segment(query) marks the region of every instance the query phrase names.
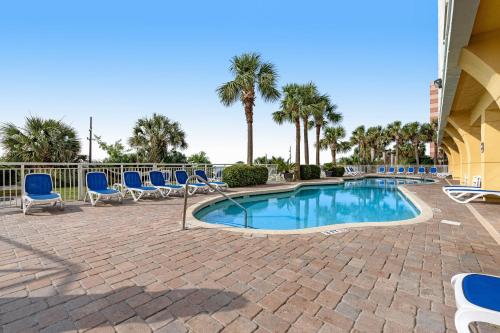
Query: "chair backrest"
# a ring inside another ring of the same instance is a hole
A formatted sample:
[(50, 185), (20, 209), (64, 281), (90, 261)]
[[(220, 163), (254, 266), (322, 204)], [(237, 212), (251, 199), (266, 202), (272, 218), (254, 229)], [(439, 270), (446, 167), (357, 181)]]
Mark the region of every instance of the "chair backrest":
[(25, 175), (25, 182), (24, 189), (27, 194), (38, 194), (36, 195), (50, 194), (53, 188), (51, 176), (49, 174), (41, 173), (33, 173)]
[(380, 167), (379, 168), (379, 173), (384, 173), (385, 172), (385, 168), (386, 167), (382, 166)]
[(408, 167), (408, 168), (407, 172), (410, 173), (414, 173), (414, 167)]
[(473, 177), (472, 186), (478, 187), (481, 187), (481, 176), (475, 176)]
[(431, 174), (436, 174), (437, 172), (437, 168), (435, 167), (431, 167), (429, 171)]
[(150, 181), (153, 186), (165, 186), (166, 182), (163, 172), (159, 171), (150, 171), (149, 173)]
[(425, 173), (425, 167), (419, 167), (418, 169), (418, 173)]
[(141, 187), (142, 183), (141, 178), (139, 172), (135, 171), (125, 171), (123, 175), (124, 183), (126, 187), (135, 188)]
[(388, 171), (393, 173), (395, 171), (395, 167), (389, 167), (389, 170)]
[(199, 177), (203, 178), (206, 181), (208, 181), (208, 178), (204, 170), (195, 170), (195, 174)]
[(184, 185), (186, 184), (189, 177), (188, 176), (186, 171), (182, 170), (176, 170), (175, 173), (176, 179), (179, 184), (183, 184)]
[(398, 170), (398, 172), (404, 172), (405, 168), (403, 167), (399, 167)]
[(103, 172), (88, 172), (86, 176), (86, 181), (87, 187), (88, 189), (93, 191), (98, 190), (104, 190), (108, 188), (108, 181), (105, 173)]

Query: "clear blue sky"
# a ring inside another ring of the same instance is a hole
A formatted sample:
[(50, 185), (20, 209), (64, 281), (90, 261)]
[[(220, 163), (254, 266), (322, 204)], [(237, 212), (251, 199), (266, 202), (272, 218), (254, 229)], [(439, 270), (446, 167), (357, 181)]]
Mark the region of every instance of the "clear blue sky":
[[(187, 154), (205, 150), (214, 162), (233, 162), (246, 159), (246, 127), (241, 104), (226, 108), (219, 103), (215, 90), (220, 84), (231, 79), (228, 70), (230, 57), (253, 50), (275, 64), (280, 74), (279, 84), (314, 81), (322, 92), (330, 94), (344, 116), (343, 124), (349, 134), (358, 125), (384, 125), (396, 119), (404, 121), (427, 121), (429, 113), (429, 82), (436, 78), (437, 38), (437, 0), (333, 1), (101, 1), (25, 1), (19, 0), (0, 3), (0, 107), (1, 121), (9, 121), (21, 125), (25, 116), (32, 115), (62, 119), (76, 128), (82, 140), (87, 136), (88, 116), (94, 116), (94, 131), (109, 142), (128, 138), (136, 118), (157, 112), (179, 121), (186, 132), (189, 145)], [(265, 154), (287, 156), (289, 147), (294, 141), (293, 125), (278, 126), (272, 122), (271, 114), (279, 106), (258, 100), (255, 107), (254, 131), (255, 157)], [(322, 154), (323, 161), (329, 160), (329, 151)], [(105, 157), (98, 150), (97, 157)]]

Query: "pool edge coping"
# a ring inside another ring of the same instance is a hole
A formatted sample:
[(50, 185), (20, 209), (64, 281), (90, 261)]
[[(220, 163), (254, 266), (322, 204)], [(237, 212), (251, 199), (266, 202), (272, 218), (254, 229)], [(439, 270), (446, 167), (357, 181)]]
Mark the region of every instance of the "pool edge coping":
[[(186, 213), (186, 224), (188, 228), (197, 227), (249, 234), (266, 235), (292, 235), (309, 234), (333, 230), (369, 227), (382, 227), (408, 225), (425, 222), (433, 218), (433, 213), (432, 208), (415, 194), (404, 187), (399, 186), (397, 187), (416, 208), (420, 211), (419, 215), (411, 219), (382, 222), (356, 222), (341, 224), (337, 224), (301, 229), (278, 230), (266, 229), (258, 229), (231, 227), (222, 224), (208, 223), (199, 220), (193, 215), (199, 210), (211, 204), (228, 199), (222, 196), (214, 198), (207, 198), (188, 207)], [(334, 180), (310, 182), (299, 182), (289, 186), (271, 189), (254, 189), (239, 191), (232, 193), (225, 193), (231, 198), (248, 195), (257, 195), (287, 192), (295, 190), (302, 186), (321, 185), (334, 185), (344, 183), (344, 179), (339, 178)], [(366, 177), (357, 177), (358, 180)], [(426, 184), (416, 184), (420, 186)]]

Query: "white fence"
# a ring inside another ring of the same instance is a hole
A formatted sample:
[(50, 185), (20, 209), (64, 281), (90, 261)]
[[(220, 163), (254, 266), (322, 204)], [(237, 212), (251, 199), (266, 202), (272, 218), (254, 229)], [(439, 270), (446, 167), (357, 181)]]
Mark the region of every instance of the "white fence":
[[(106, 173), (108, 179), (109, 185), (117, 184), (122, 184), (122, 174), (126, 171), (140, 171), (144, 182), (149, 182), (149, 171), (156, 170), (167, 172), (170, 176), (168, 180), (172, 183), (176, 183), (175, 176), (175, 170), (185, 170), (189, 176), (194, 175), (194, 170), (204, 169), (209, 178), (220, 177), (223, 169), (232, 164), (176, 164), (132, 163), (114, 164), (96, 163), (16, 163), (0, 162), (0, 208), (13, 207), (20, 207), (25, 175), (31, 173), (49, 173), (52, 177), (55, 192), (60, 193), (65, 201), (83, 200), (86, 189), (86, 172), (99, 171)], [(268, 182), (276, 182), (281, 180), (278, 174), (276, 165), (264, 165), (268, 168), (269, 176)]]

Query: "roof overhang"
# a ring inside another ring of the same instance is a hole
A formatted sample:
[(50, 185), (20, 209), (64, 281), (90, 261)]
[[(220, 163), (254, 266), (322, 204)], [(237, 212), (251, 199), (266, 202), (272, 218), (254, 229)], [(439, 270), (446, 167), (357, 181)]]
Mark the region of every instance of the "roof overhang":
[(462, 49), (468, 45), (472, 32), (480, 0), (449, 0), (444, 25), (444, 47), (443, 72), (441, 73), (442, 83), (442, 88), (440, 100), (440, 105), (438, 133), (438, 142), (441, 142), (454, 99), (461, 73), (459, 62)]

